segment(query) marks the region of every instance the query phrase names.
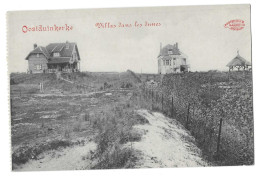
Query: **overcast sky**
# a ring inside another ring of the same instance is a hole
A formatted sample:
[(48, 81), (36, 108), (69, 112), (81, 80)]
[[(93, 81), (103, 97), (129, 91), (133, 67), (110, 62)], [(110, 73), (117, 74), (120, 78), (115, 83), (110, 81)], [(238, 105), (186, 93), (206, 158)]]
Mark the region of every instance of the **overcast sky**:
[[(250, 10), (250, 5), (234, 5), (232, 6), (200, 6), (145, 8), (100, 9), (46, 11), (12, 12), (8, 14), (8, 66), (10, 72), (25, 72), (28, 67), (28, 62), (24, 59), (33, 48), (33, 44), (36, 43), (41, 46), (45, 46), (51, 43), (68, 41), (77, 43), (81, 60), (81, 71), (123, 71), (130, 69), (136, 72), (151, 73), (158, 73), (157, 58), (160, 47), (160, 41), (163, 45), (172, 44), (178, 42), (180, 50), (188, 56), (188, 60), (192, 71), (205, 71), (214, 69), (219, 70), (227, 70), (226, 64), (234, 58), (239, 50), (241, 56), (251, 62)], [(62, 27), (65, 23), (74, 27), (70, 32), (63, 31), (57, 32), (31, 32), (23, 33), (21, 28), (25, 25), (29, 27), (40, 25), (47, 26), (52, 26), (55, 24)], [(245, 21), (245, 28), (238, 31), (231, 30), (224, 27), (225, 23), (234, 19), (240, 19)], [(96, 28), (95, 23), (107, 23), (116, 25), (120, 22), (124, 24), (132, 24), (131, 28)], [(145, 21), (152, 23), (159, 23), (162, 25), (155, 27), (144, 27)], [(140, 28), (134, 27), (135, 21), (144, 25)]]

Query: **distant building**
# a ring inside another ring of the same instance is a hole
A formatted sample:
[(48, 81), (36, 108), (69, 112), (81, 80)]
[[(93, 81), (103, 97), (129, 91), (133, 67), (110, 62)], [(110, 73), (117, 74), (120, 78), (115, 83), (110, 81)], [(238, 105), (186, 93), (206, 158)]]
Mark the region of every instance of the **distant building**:
[(229, 66), (229, 71), (237, 69), (239, 71), (240, 69), (245, 70), (251, 70), (251, 62), (248, 61), (239, 55), (239, 51), (237, 51), (237, 56), (230, 61), (227, 65), (228, 68)]
[(79, 71), (80, 69), (80, 58), (77, 45), (76, 43), (71, 43), (67, 41), (64, 43), (51, 43), (45, 47), (41, 46), (37, 46), (37, 44), (34, 44), (34, 49), (29, 53), (25, 59), (28, 60), (28, 71), (31, 73), (44, 73), (60, 71), (67, 72), (72, 72)]
[(160, 44), (160, 52), (158, 56), (158, 73), (161, 74), (175, 73), (186, 72), (189, 70), (189, 66), (187, 62), (188, 58), (187, 55), (186, 55), (180, 51), (178, 47), (178, 43), (171, 45), (169, 44), (163, 47), (162, 48), (162, 44)]

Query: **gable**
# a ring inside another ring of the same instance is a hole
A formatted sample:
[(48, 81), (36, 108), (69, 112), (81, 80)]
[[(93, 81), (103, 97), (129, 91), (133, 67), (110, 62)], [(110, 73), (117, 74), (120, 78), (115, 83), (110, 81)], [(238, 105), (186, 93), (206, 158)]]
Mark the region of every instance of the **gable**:
[(48, 52), (45, 47), (39, 46), (33, 50), (27, 55), (25, 59), (28, 60), (29, 56), (33, 54), (43, 54), (46, 58), (47, 59), (51, 58), (50, 57), (50, 54)]
[(44, 55), (45, 54), (40, 53), (39, 52), (37, 57), (37, 54), (31, 54), (28, 56), (28, 60), (35, 59), (36, 58), (48, 60), (47, 59)]

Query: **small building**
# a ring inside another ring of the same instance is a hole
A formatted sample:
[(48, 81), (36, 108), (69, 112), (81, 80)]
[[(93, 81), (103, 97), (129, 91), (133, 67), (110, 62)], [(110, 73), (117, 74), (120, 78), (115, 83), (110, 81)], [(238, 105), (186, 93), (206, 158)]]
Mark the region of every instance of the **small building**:
[(65, 43), (51, 43), (45, 47), (41, 46), (37, 46), (37, 44), (34, 44), (33, 48), (34, 48), (27, 56), (25, 59), (28, 60), (28, 72), (31, 73), (48, 73), (60, 71), (65, 72), (75, 72), (80, 71), (80, 56), (78, 50), (77, 44), (66, 41)]
[(251, 70), (251, 62), (248, 61), (239, 55), (239, 51), (237, 51), (237, 56), (230, 61), (226, 66), (229, 67), (229, 71), (237, 69), (239, 71), (240, 69), (245, 70)]
[(179, 50), (178, 43), (172, 45), (171, 44), (165, 45), (167, 46), (162, 47), (162, 44), (160, 44), (160, 51), (158, 57), (158, 73), (160, 74), (177, 73), (184, 72), (188, 72), (189, 68), (188, 61), (187, 63), (188, 58), (189, 57)]

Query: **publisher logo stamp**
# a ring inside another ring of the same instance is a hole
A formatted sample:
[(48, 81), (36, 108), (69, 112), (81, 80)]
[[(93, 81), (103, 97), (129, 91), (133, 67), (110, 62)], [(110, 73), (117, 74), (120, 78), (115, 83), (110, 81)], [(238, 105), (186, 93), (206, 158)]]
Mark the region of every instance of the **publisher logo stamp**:
[(224, 26), (226, 28), (228, 28), (235, 31), (242, 30), (245, 26), (245, 22), (243, 20), (239, 19), (234, 19), (236, 20), (231, 20), (227, 22)]

